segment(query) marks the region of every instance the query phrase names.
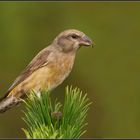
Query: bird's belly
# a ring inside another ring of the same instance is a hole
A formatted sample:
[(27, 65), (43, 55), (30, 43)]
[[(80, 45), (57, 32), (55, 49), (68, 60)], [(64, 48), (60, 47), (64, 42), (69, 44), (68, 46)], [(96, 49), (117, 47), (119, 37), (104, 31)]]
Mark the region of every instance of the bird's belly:
[(65, 67), (63, 65), (59, 65), (61, 66), (55, 67), (51, 66), (49, 70), (48, 69), (48, 74), (46, 76), (46, 80), (45, 78), (44, 82), (43, 86), (44, 84), (43, 88), (49, 88), (47, 89), (51, 90), (55, 88), (59, 85), (67, 78), (71, 71), (72, 67), (73, 66), (69, 66)]
[[(69, 74), (71, 71), (73, 64), (73, 62), (70, 62), (68, 61), (63, 63), (61, 61), (60, 65), (55, 63), (45, 66), (32, 73), (27, 79), (15, 87), (11, 92), (11, 94), (15, 94), (15, 95), (20, 92), (22, 94), (27, 93), (25, 92), (30, 92), (30, 90), (40, 91), (42, 89), (46, 89), (51, 90), (55, 88), (62, 83)], [(21, 95), (19, 94), (19, 96), (23, 96)]]
[(65, 67), (65, 68), (60, 66), (58, 67), (49, 66), (51, 67), (46, 66), (48, 67), (43, 67), (39, 69), (39, 70), (35, 72), (20, 85), (24, 87), (20, 87), (23, 89), (27, 89), (27, 91), (31, 89), (37, 90), (37, 91), (41, 89), (46, 89), (51, 90), (55, 88), (62, 83), (69, 74), (71, 70), (71, 68), (69, 67)]

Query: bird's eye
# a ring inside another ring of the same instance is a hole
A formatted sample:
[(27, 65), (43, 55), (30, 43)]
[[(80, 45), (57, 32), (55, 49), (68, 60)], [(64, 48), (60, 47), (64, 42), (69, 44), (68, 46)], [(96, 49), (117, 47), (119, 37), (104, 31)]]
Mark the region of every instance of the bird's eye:
[(75, 34), (73, 34), (70, 36), (74, 39), (80, 38), (79, 37), (79, 36)]

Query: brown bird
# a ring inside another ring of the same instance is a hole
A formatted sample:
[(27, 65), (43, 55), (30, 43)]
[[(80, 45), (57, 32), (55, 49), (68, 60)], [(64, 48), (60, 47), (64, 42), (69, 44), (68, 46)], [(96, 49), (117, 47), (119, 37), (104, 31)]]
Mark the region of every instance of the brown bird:
[(0, 101), (0, 113), (4, 112), (17, 104), (25, 97), (26, 93), (28, 93), (32, 90), (38, 92), (44, 88), (49, 90), (50, 91), (57, 87), (59, 85), (67, 78), (71, 71), (74, 63), (76, 53), (78, 49), (82, 46), (93, 46), (93, 43), (90, 38), (86, 36), (83, 32), (74, 29), (70, 29), (62, 32), (55, 38), (51, 45), (50, 45), (39, 52), (28, 65), (25, 69), (20, 75), (14, 82), (5, 95)]

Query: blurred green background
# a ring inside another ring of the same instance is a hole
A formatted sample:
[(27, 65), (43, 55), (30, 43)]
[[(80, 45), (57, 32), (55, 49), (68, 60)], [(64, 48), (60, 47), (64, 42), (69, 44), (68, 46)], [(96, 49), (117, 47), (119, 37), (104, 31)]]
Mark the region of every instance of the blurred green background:
[[(113, 137), (122, 138), (135, 138), (140, 137), (140, 82), (140, 3), (136, 2), (57, 2), (1, 2), (0, 5), (0, 97), (4, 94), (15, 79), (35, 55), (46, 46), (50, 44), (52, 40), (56, 37), (58, 33), (66, 29), (73, 28), (78, 29), (82, 31), (95, 41), (96, 45), (95, 49), (89, 48), (81, 48), (77, 55), (75, 64), (72, 72), (68, 79), (52, 93), (53, 98), (57, 97), (63, 103), (65, 86), (68, 85), (78, 86), (84, 92), (88, 93), (88, 96), (93, 103), (90, 108), (87, 119), (88, 123), (86, 127), (87, 131), (83, 136), (83, 138), (115, 138)], [(14, 137), (23, 138), (25, 136), (21, 129), (26, 126), (22, 119), (24, 106), (21, 105), (1, 115), (0, 113), (0, 138), (16, 138)]]

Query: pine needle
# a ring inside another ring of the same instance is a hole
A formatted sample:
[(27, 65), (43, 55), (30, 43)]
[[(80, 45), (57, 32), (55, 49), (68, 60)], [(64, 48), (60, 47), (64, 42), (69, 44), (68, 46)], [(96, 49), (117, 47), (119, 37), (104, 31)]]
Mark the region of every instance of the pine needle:
[(73, 88), (72, 86), (68, 87), (67, 85), (66, 90), (65, 99), (63, 109), (60, 108), (62, 108), (62, 104), (56, 100), (55, 101), (53, 106), (49, 95), (51, 94), (46, 90), (43, 90), (40, 92), (40, 96), (36, 96), (38, 95), (33, 91), (31, 92), (26, 101), (24, 101), (24, 102), (26, 109), (24, 112), (25, 117), (24, 115), (23, 119), (25, 123), (26, 123), (28, 127), (27, 129), (23, 128), (22, 129), (25, 134), (27, 138), (79, 138), (87, 131), (83, 129), (85, 125), (88, 125), (85, 121), (89, 107), (91, 103), (87, 97), (87, 94), (83, 95), (82, 91), (78, 88)]

